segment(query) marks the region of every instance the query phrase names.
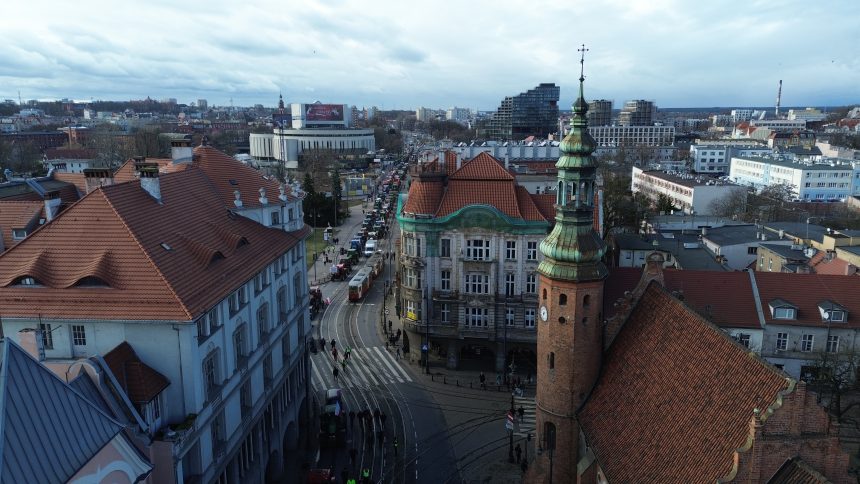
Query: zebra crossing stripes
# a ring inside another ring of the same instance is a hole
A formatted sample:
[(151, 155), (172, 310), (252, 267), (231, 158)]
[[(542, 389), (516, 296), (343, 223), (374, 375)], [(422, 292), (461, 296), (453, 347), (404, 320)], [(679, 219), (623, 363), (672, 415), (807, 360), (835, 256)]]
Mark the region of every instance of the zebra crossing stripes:
[(534, 437), (536, 425), (536, 407), (534, 398), (530, 398), (514, 396), (515, 410), (518, 410), (521, 406), (524, 410), (523, 418), (519, 421), (517, 431), (513, 434), (524, 437), (531, 433)]
[[(408, 383), (414, 381), (390, 352), (380, 347), (370, 347), (368, 348), (353, 348), (345, 370), (343, 370), (340, 361), (335, 362), (329, 352), (318, 354), (312, 357), (312, 370), (314, 387), (321, 389), (335, 387), (369, 387), (394, 383)], [(339, 371), (339, 375), (336, 382), (332, 374), (336, 364)]]

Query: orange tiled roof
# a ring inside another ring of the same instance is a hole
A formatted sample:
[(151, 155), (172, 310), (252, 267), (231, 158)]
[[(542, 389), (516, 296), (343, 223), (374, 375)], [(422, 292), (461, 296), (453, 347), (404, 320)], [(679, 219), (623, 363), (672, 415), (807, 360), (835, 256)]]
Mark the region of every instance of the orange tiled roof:
[(457, 163), (457, 153), (450, 151), (445, 151), (445, 168), (446, 174), (450, 176), (452, 174), (458, 170)]
[(545, 219), (551, 223), (555, 223), (554, 222), (556, 212), (555, 208), (556, 194), (532, 194), (531, 197), (538, 209)]
[(124, 341), (102, 357), (121, 386), (125, 390), (128, 397), (133, 403), (140, 404), (148, 403), (170, 384), (169, 380), (159, 372), (142, 362), (128, 342)]
[(453, 180), (449, 179), (448, 188), (443, 196), (436, 214), (437, 218), (448, 215), (466, 206), (483, 204), (492, 206), (511, 217), (516, 218), (522, 218), (518, 205), (514, 185), (511, 181), (491, 180), (465, 180), (459, 179)]
[(0, 202), (0, 239), (4, 248), (8, 249), (18, 242), (13, 237), (12, 229), (21, 229), (26, 227), (32, 222), (34, 218), (39, 217), (44, 206), (43, 202), (29, 201), (10, 201), (4, 200)]
[[(264, 227), (244, 217), (231, 215), (223, 209), (224, 199), (202, 169), (190, 169), (164, 175), (159, 178), (163, 203), (158, 203), (136, 182), (117, 184), (96, 189), (0, 257), (0, 305), (5, 315), (33, 316), (36, 309), (44, 317), (150, 320), (190, 320), (201, 314), (305, 236), (306, 227), (297, 234)], [(22, 276), (35, 277), (42, 287), (24, 287), (11, 285)], [(200, 247), (219, 252), (224, 257), (202, 257)], [(81, 285), (94, 279), (105, 281), (111, 288)]]
[(79, 197), (85, 194), (87, 190), (86, 185), (86, 179), (83, 173), (52, 172), (52, 177), (56, 180), (62, 181), (74, 185), (77, 190)]
[(664, 269), (665, 287), (669, 290), (683, 296), (683, 303), (714, 324), (725, 327), (761, 328), (755, 302), (752, 296), (752, 284), (748, 273), (740, 271), (731, 272), (695, 271)]
[[(135, 172), (135, 161), (131, 158), (121, 165), (114, 173), (114, 183), (120, 183), (130, 181), (137, 180), (138, 176)], [(144, 163), (158, 164), (159, 173), (164, 174), (183, 170), (189, 166), (189, 164), (183, 163), (174, 165), (171, 158), (145, 158)]]
[(517, 203), (524, 220), (535, 221), (545, 221), (546, 219), (538, 207), (533, 198), (533, 195), (529, 193), (525, 187), (520, 186), (516, 186)]
[(481, 152), (476, 156), (465, 163), (449, 177), (449, 180), (490, 180), (513, 181), (514, 177), (504, 169), (503, 165), (495, 158), (485, 152)]
[(423, 180), (417, 178), (413, 180), (409, 190), (409, 195), (403, 207), (403, 212), (418, 214), (431, 215), (436, 212), (442, 197), (444, 188), (442, 180)]
[(789, 381), (778, 370), (757, 358), (670, 295), (653, 281), (635, 306), (603, 359), (604, 365), (597, 384), (578, 414), (586, 438), (609, 482), (696, 482), (713, 481), (731, 474), (736, 452), (747, 440), (755, 408), (765, 409), (775, 404), (780, 393), (789, 389)]
[(234, 207), (234, 194), (236, 190), (240, 191), (241, 199), (244, 208), (251, 208), (260, 207), (259, 196), (259, 188), (265, 188), (267, 197), (271, 203), (278, 198), (280, 184), (273, 178), (264, 177), (260, 172), (253, 168), (240, 163), (228, 155), (210, 146), (199, 146), (194, 149), (195, 158), (193, 165), (203, 170), (221, 194), (224, 203), (230, 207)]

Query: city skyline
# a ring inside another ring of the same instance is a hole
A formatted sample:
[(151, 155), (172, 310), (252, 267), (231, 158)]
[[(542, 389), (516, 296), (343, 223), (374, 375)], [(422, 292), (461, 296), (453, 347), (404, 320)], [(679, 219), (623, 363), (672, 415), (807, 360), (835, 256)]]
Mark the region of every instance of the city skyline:
[[(437, 3), (306, 2), (294, 8), (279, 2), (253, 2), (240, 10), (225, 2), (189, 3), (182, 8), (160, 1), (121, 7), (97, 0), (72, 5), (38, 1), (8, 5), (6, 18), (16, 20), (0, 32), (5, 49), (0, 54), (0, 98), (27, 99), (64, 98), (118, 100), (174, 97), (185, 104), (203, 97), (212, 105), (275, 105), (280, 92), (287, 102), (333, 102), (392, 109), (463, 107), (493, 111), (502, 99), (549, 81), (561, 86), (560, 108), (566, 109), (575, 98), (579, 44), (587, 43), (586, 72), (590, 98), (614, 99), (616, 107), (628, 99), (652, 99), (662, 108), (704, 106), (769, 106), (775, 103), (778, 80), (783, 79), (782, 106), (844, 105), (859, 102), (860, 62), (852, 21), (860, 12), (860, 5), (833, 0), (816, 3), (757, 1), (733, 5), (689, 4), (674, 0), (629, 3), (618, 0), (564, 3), (530, 2), (528, 10), (514, 2), (477, 2), (440, 8)], [(569, 18), (583, 19), (570, 26)]]

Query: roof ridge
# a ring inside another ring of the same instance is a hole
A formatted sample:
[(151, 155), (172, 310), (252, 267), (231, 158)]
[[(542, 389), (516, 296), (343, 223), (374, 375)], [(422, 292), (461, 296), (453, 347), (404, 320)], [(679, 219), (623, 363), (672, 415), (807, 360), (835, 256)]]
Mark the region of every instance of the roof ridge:
[(119, 213), (116, 208), (103, 189), (105, 187), (99, 187), (90, 193), (100, 192), (104, 201), (106, 202), (119, 221), (143, 253), (145, 258), (150, 264), (160, 279), (164, 282), (173, 298), (177, 301), (188, 320), (193, 319), (193, 315), (189, 309), (179, 296), (176, 290), (161, 270), (158, 265), (153, 259), (149, 251), (144, 247), (136, 233), (129, 226), (124, 219)]

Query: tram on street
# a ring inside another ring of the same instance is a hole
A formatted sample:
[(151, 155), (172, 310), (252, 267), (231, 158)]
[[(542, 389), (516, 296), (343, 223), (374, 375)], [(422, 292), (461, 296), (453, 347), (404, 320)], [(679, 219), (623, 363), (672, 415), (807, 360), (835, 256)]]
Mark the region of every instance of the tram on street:
[(348, 287), (348, 299), (352, 302), (356, 302), (362, 299), (368, 293), (373, 281), (371, 270), (366, 267), (358, 271), (358, 272), (350, 281)]

